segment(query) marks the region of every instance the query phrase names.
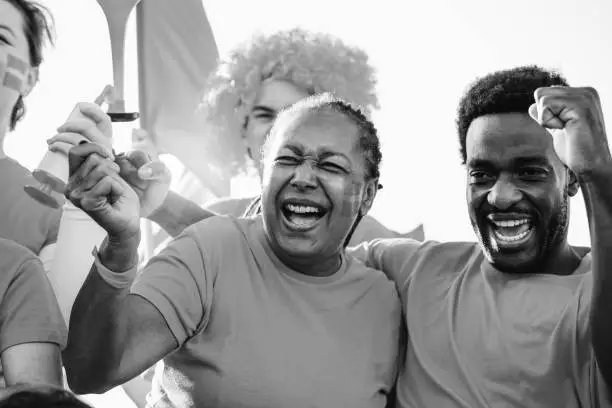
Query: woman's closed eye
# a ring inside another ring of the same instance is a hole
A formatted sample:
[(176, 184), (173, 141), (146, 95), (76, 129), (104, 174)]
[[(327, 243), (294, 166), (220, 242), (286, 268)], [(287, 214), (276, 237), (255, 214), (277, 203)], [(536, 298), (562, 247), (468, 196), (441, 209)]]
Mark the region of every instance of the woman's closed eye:
[(0, 43), (6, 44), (8, 45), (12, 45), (11, 43), (5, 36), (1, 35), (0, 36)]
[(348, 173), (348, 170), (346, 169), (342, 166), (338, 164), (331, 162), (323, 162), (318, 165), (321, 169), (334, 173)]
[(275, 160), (276, 163), (284, 165), (296, 165), (300, 163), (302, 161), (298, 158), (293, 156), (278, 156)]

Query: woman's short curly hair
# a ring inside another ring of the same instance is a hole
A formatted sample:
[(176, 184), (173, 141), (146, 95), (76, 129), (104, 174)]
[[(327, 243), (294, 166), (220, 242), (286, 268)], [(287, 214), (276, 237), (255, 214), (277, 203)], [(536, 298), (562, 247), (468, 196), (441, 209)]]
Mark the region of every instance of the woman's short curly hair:
[(361, 49), (347, 45), (339, 39), (327, 34), (315, 33), (299, 28), (281, 31), (271, 35), (257, 35), (245, 44), (233, 50), (226, 59), (221, 60), (217, 69), (210, 77), (199, 112), (200, 119), (204, 121), (206, 128), (215, 135), (214, 140), (219, 151), (231, 155), (225, 162), (230, 164), (234, 174), (245, 168), (246, 158), (244, 146), (241, 140), (241, 134), (259, 89), (264, 81), (271, 78), (288, 81), (312, 94), (331, 92), (338, 97), (358, 106), (368, 115), (379, 106), (375, 88), (377, 83), (374, 68), (370, 65), (368, 55)]

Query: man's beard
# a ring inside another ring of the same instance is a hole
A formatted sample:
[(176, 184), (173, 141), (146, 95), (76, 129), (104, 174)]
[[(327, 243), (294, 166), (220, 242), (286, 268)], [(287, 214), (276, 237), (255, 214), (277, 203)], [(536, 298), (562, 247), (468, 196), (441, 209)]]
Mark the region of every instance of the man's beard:
[(527, 262), (517, 266), (509, 267), (504, 267), (496, 264), (495, 259), (493, 255), (495, 251), (491, 247), (491, 237), (485, 228), (486, 221), (481, 222), (482, 228), (477, 224), (472, 223), (480, 242), (481, 248), (487, 259), (491, 263), (498, 269), (503, 272), (514, 273), (537, 273), (543, 269), (556, 249), (563, 244), (567, 236), (569, 207), (569, 202), (568, 185), (564, 189), (560, 204), (551, 218), (548, 224), (538, 226), (541, 230), (536, 232), (539, 236), (541, 231), (546, 231), (544, 238), (539, 240), (537, 244), (539, 247), (535, 258)]

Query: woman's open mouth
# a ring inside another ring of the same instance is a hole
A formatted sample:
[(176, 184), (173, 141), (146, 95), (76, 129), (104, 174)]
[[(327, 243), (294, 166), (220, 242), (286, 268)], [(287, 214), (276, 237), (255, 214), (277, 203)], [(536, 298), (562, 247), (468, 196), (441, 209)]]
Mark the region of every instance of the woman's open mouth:
[(327, 210), (323, 207), (317, 204), (311, 203), (307, 203), (285, 202), (281, 207), (281, 211), (287, 225), (291, 229), (297, 231), (307, 231), (313, 229), (326, 214)]

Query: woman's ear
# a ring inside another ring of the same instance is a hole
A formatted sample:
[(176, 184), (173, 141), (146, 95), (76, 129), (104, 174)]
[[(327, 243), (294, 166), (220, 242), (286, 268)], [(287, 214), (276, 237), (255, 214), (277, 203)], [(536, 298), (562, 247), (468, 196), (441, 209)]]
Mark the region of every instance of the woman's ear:
[(368, 213), (372, 206), (378, 190), (379, 186), (378, 179), (373, 179), (366, 181), (364, 192), (362, 197), (359, 211), (360, 215), (364, 216)]

